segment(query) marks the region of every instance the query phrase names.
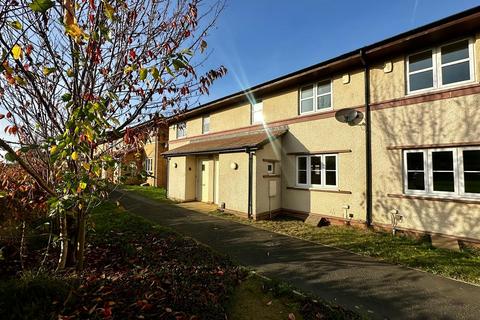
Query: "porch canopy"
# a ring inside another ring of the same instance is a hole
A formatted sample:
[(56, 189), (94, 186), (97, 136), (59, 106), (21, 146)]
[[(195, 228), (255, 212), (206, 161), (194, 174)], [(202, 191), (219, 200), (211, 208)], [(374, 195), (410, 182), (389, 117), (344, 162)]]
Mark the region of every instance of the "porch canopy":
[(215, 136), (200, 138), (193, 140), (188, 144), (179, 147), (162, 153), (163, 157), (171, 157), (191, 155), (202, 154), (230, 153), (237, 152), (246, 152), (249, 150), (255, 150), (259, 149), (264, 145), (276, 139), (284, 134), (288, 131), (288, 127), (284, 126), (279, 127), (263, 128), (259, 130), (243, 132), (232, 134), (215, 135)]

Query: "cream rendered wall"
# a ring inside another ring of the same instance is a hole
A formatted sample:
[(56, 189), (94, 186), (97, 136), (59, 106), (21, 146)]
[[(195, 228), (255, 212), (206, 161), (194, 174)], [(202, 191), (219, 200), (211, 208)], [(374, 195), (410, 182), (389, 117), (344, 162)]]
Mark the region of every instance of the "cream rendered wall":
[[(299, 90), (302, 85), (264, 97), (259, 96), (255, 98), (263, 101), (263, 109), (264, 119), (266, 123), (294, 118), (298, 116)], [(333, 105), (334, 109), (338, 109), (352, 107), (356, 107), (364, 104), (364, 75), (362, 70), (357, 70), (349, 72), (350, 78), (349, 83), (344, 84), (342, 78), (343, 74), (335, 75), (332, 79)], [(210, 133), (218, 132), (228, 130), (244, 127), (251, 125), (251, 107), (250, 103), (245, 103), (228, 108), (210, 113)], [(202, 134), (202, 115), (191, 119), (187, 121), (187, 139), (183, 139), (181, 143), (177, 144), (172, 144), (172, 147), (178, 147), (188, 142), (189, 137), (197, 136)], [(176, 131), (173, 125), (169, 127), (170, 140), (176, 140)], [(323, 78), (319, 78), (318, 81), (323, 80)]]
[(287, 119), (293, 118), (298, 116), (298, 88), (294, 88), (289, 90), (281, 92), (275, 95), (263, 98), (263, 109), (264, 119), (266, 123), (270, 122)]
[[(230, 153), (228, 154), (219, 154), (219, 203), (224, 202), (227, 210), (231, 210), (244, 213), (248, 212), (248, 153)], [(231, 168), (231, 163), (238, 163), (238, 168), (235, 170)]]
[[(341, 206), (350, 205), (349, 213), (354, 213), (354, 220), (365, 220), (365, 160), (364, 125), (351, 126), (337, 121), (333, 117), (314, 121), (297, 123), (289, 125), (289, 131), (283, 136), (282, 141), (283, 146), (282, 151), (282, 207), (290, 210), (315, 213), (343, 218), (345, 213)], [(338, 153), (338, 190), (351, 191), (351, 194), (346, 194), (305, 190), (293, 190), (286, 187), (296, 187), (296, 156), (286, 154), (294, 152), (312, 152), (351, 149), (351, 153)]]
[(339, 109), (353, 107), (364, 105), (365, 101), (364, 88), (364, 74), (363, 70), (356, 70), (348, 73), (350, 77), (349, 83), (344, 84), (342, 78), (343, 74), (336, 75), (332, 79), (333, 109)]
[[(256, 167), (255, 178), (256, 191), (254, 195), (256, 200), (255, 205), (255, 213), (257, 214), (264, 213), (278, 209), (282, 206), (281, 200), (282, 194), (281, 177), (271, 177), (265, 178), (264, 175), (268, 175), (267, 166), (268, 163), (263, 161), (263, 159), (268, 159), (281, 160), (282, 153), (281, 149), (282, 147), (281, 138), (279, 138), (270, 143), (266, 144), (262, 149), (256, 151), (255, 164)], [(276, 182), (276, 197), (269, 197), (269, 185), (270, 181)], [(275, 174), (281, 174), (282, 171), (281, 162), (274, 162), (275, 170)]]
[(460, 142), (478, 141), (480, 136), (480, 114), (479, 110), (480, 98), (477, 94), (467, 96), (393, 108), (372, 111), (373, 183), (373, 217), (375, 223), (390, 224), (390, 216), (388, 212), (392, 209), (396, 209), (405, 216), (404, 220), (399, 226), (401, 227), (480, 239), (480, 205), (433, 201), (401, 199), (388, 197), (387, 194), (403, 194), (402, 150), (387, 150), (387, 146), (393, 146), (429, 144), (440, 144)]
[[(373, 66), (370, 72), (371, 77), (370, 81), (371, 99), (371, 103), (377, 103), (389, 100), (402, 98), (406, 96), (406, 62), (407, 54), (405, 55), (384, 61)], [(477, 82), (480, 75), (480, 34), (477, 34), (473, 39), (474, 43), (475, 73), (475, 78)], [(392, 62), (393, 68), (391, 72), (385, 73), (384, 68), (385, 62)], [(428, 48), (419, 48), (419, 50), (430, 49)], [(448, 44), (451, 41), (447, 41)]]
[(210, 114), (210, 132), (216, 132), (233, 129), (250, 125), (250, 104), (241, 104), (243, 105), (234, 106), (230, 108), (224, 109)]

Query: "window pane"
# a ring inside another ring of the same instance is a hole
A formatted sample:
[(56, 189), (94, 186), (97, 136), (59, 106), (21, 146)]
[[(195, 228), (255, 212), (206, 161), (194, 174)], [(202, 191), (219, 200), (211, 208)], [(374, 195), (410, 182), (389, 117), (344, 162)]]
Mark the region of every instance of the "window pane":
[(464, 171), (480, 171), (480, 150), (464, 150), (463, 153)]
[(299, 157), (298, 160), (298, 170), (306, 170), (307, 168), (307, 158), (305, 157)]
[(321, 184), (321, 171), (311, 171), (311, 184)]
[(433, 87), (433, 70), (428, 70), (430, 71), (420, 72), (409, 76), (410, 91), (414, 91)]
[(442, 81), (443, 85), (462, 81), (470, 80), (470, 65), (469, 60), (461, 63), (450, 65), (442, 67)]
[(413, 55), (409, 57), (409, 71), (411, 72), (420, 70), (428, 68), (433, 66), (432, 53), (432, 51), (428, 51)]
[(452, 172), (433, 172), (433, 190), (436, 191), (440, 191), (453, 192), (455, 191), (454, 184), (454, 173)]
[(311, 170), (321, 170), (321, 158), (316, 156), (312, 156), (311, 159)]
[(327, 171), (326, 174), (326, 185), (336, 185), (336, 175), (335, 171)]
[(301, 99), (312, 97), (313, 97), (313, 85), (309, 86), (308, 86), (301, 89)]
[(410, 190), (425, 190), (424, 172), (408, 172), (407, 184), (407, 188)]
[(318, 83), (317, 90), (317, 95), (319, 95), (329, 93), (331, 92), (331, 88), (330, 81), (323, 81), (325, 82)]
[(253, 105), (253, 110), (256, 111), (261, 111), (263, 108), (263, 102), (258, 102)]
[(464, 173), (464, 180), (465, 192), (468, 193), (480, 193), (480, 173)]
[(424, 163), (423, 152), (417, 152), (413, 153), (408, 153), (406, 154), (407, 158), (407, 170), (424, 170)]
[(328, 170), (336, 170), (336, 156), (326, 156), (325, 159), (325, 169)]
[(256, 111), (255, 113), (254, 111), (253, 117), (253, 121), (254, 123), (258, 123), (263, 121), (263, 115), (262, 111)]
[(327, 95), (323, 96), (317, 97), (317, 109), (323, 109), (330, 108), (331, 106), (331, 95)]
[(468, 40), (464, 40), (466, 41), (463, 41), (448, 45), (441, 48), (441, 58), (442, 64), (443, 64), (464, 59), (468, 58), (469, 56), (468, 44)]
[(432, 163), (433, 169), (434, 171), (438, 170), (445, 171), (453, 171), (453, 152), (451, 151), (435, 151), (437, 152), (432, 152)]
[(301, 102), (301, 113), (313, 111), (313, 98), (305, 100), (303, 100)]
[(307, 182), (307, 172), (305, 171), (299, 171), (298, 174), (298, 183), (301, 184), (306, 184)]

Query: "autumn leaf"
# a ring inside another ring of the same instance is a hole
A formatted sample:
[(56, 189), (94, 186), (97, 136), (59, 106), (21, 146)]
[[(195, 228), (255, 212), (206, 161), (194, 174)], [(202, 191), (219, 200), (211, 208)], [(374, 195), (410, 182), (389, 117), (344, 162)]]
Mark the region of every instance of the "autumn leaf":
[(85, 162), (85, 163), (82, 164), (82, 167), (87, 171), (91, 170), (90, 169), (90, 164)]
[(66, 28), (66, 33), (75, 39), (79, 39), (85, 35), (82, 29), (75, 23), (71, 23), (73, 24), (66, 25), (65, 30)]
[(87, 183), (86, 183), (82, 181), (82, 182), (79, 183), (79, 187), (81, 190), (85, 190), (87, 186)]
[(78, 153), (75, 151), (71, 154), (71, 159), (75, 161), (77, 161), (79, 157)]
[(50, 153), (52, 155), (56, 153), (58, 148), (56, 145), (52, 145), (54, 146), (51, 146)]
[(20, 60), (22, 57), (23, 56), (22, 49), (18, 44), (15, 44), (12, 49), (12, 54), (14, 59), (16, 60)]
[(156, 67), (152, 67), (154, 68), (150, 68), (152, 69), (150, 70), (152, 75), (155, 80), (157, 80), (159, 77), (159, 72), (157, 68)]
[(54, 72), (56, 69), (52, 67), (43, 67), (43, 73), (46, 77), (47, 76)]
[(22, 24), (18, 21), (11, 21), (13, 22), (9, 22), (9, 25), (14, 28), (18, 30), (22, 30), (23, 29)]
[(202, 53), (207, 47), (207, 42), (204, 40), (202, 40), (200, 44), (200, 49)]
[(109, 20), (113, 20), (114, 18), (115, 9), (109, 4), (104, 1), (104, 11), (106, 16)]
[(66, 72), (67, 76), (69, 77), (73, 77), (74, 75), (73, 69), (69, 68)]
[(143, 81), (144, 80), (146, 79), (147, 75), (147, 69), (143, 68), (141, 68), (139, 72), (139, 79)]
[(54, 6), (54, 2), (50, 0), (33, 0), (29, 5), (32, 11), (43, 13), (44, 13), (49, 9)]

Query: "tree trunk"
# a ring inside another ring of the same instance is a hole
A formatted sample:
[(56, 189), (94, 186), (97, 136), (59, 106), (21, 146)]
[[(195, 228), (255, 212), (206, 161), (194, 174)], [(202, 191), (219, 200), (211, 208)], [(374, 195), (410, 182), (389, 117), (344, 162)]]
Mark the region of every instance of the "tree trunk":
[(84, 265), (85, 240), (86, 236), (86, 225), (85, 212), (81, 211), (78, 216), (78, 227), (77, 244), (78, 242), (77, 251), (77, 272), (79, 272), (83, 271)]
[(76, 259), (78, 232), (78, 225), (75, 217), (72, 213), (72, 215), (67, 215), (68, 236), (68, 252), (66, 264), (66, 267), (75, 267), (76, 265)]
[(60, 234), (60, 242), (61, 250), (59, 259), (57, 267), (57, 270), (61, 270), (65, 269), (67, 261), (68, 251), (68, 234), (67, 221), (66, 216), (60, 216), (59, 220)]

